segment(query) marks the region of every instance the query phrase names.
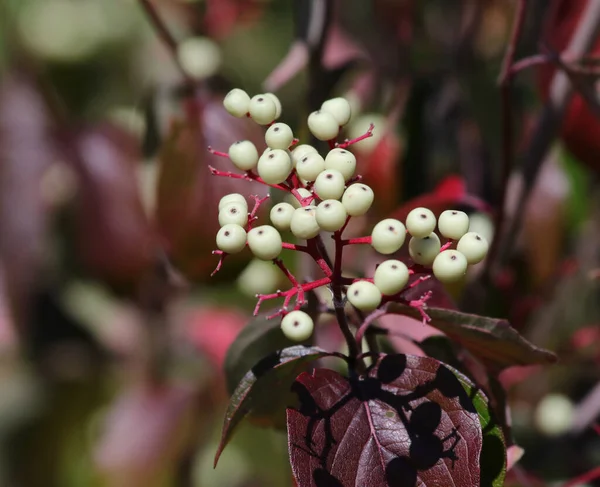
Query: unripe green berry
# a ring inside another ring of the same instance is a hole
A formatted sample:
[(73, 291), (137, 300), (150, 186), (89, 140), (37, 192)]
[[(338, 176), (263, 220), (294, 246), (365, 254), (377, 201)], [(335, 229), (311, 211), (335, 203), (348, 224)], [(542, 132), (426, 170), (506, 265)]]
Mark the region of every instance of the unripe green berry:
[(240, 252), (246, 246), (246, 231), (241, 226), (234, 224), (227, 224), (220, 228), (216, 237), (216, 245), (220, 250), (229, 254), (234, 254)]
[(358, 281), (349, 286), (346, 292), (346, 295), (349, 302), (358, 309), (362, 311), (371, 311), (375, 309), (380, 305), (382, 298), (381, 291), (373, 283), (366, 281)]
[(295, 208), (291, 204), (284, 202), (276, 204), (271, 210), (270, 213), (270, 219), (272, 223), (278, 230), (283, 231), (289, 230), (291, 221)]
[(349, 186), (345, 191), (341, 200), (349, 216), (363, 216), (370, 208), (374, 199), (374, 193), (370, 187), (361, 183), (356, 183)]
[[(302, 206), (300, 201), (292, 194), (288, 194), (290, 195), (286, 195), (285, 199), (295, 208), (299, 208)], [(303, 200), (304, 199), (309, 197), (312, 196), (312, 192), (305, 188), (300, 188), (296, 190)]]
[(339, 171), (331, 169), (332, 170), (326, 170), (320, 173), (314, 181), (313, 190), (321, 200), (330, 199), (338, 199), (344, 194), (345, 182), (343, 175)]
[(250, 97), (245, 91), (238, 88), (234, 88), (226, 95), (223, 101), (223, 105), (227, 112), (235, 117), (240, 118), (244, 117), (248, 113), (250, 104)]
[(431, 265), (439, 253), (441, 248), (441, 243), (439, 237), (433, 231), (431, 234), (423, 238), (412, 237), (409, 243), (409, 253), (414, 262), (418, 264), (427, 266)]
[(330, 150), (325, 159), (325, 169), (335, 169), (342, 173), (346, 181), (350, 180), (354, 175), (356, 168), (356, 157), (352, 153), (345, 149), (335, 148)]
[(296, 163), (296, 171), (299, 177), (308, 181), (314, 181), (325, 168), (325, 161), (317, 152), (312, 152), (305, 155)]
[(318, 140), (325, 141), (332, 140), (336, 138), (339, 132), (339, 125), (333, 115), (327, 112), (321, 111), (314, 111), (308, 117), (307, 123), (310, 131)]
[(461, 280), (465, 275), (468, 265), (466, 257), (460, 252), (456, 250), (449, 249), (439, 253), (433, 262), (432, 269), (435, 276), (441, 283), (452, 283)]
[(297, 163), (301, 159), (306, 155), (310, 153), (318, 153), (317, 149), (311, 145), (305, 144), (300, 144), (294, 148), (291, 152), (291, 156), (294, 167), (296, 167)]
[(408, 215), (406, 221), (406, 228), (411, 235), (418, 238), (423, 238), (431, 234), (435, 230), (436, 222), (435, 216), (431, 210), (421, 207), (419, 207), (412, 210)]
[(275, 105), (276, 109), (274, 120), (278, 119), (280, 116), (282, 111), (282, 107), (281, 103), (279, 99), (275, 94), (271, 93), (265, 93), (264, 95), (273, 101)]
[(477, 264), (483, 260), (487, 254), (489, 247), (487, 240), (481, 235), (475, 232), (469, 232), (461, 237), (457, 245), (457, 250), (464, 254), (469, 265)]
[(323, 111), (331, 114), (335, 119), (338, 125), (342, 126), (348, 123), (351, 117), (351, 108), (350, 104), (346, 99), (339, 97), (327, 100), (322, 104), (321, 109)]
[(267, 225), (264, 225), (251, 229), (248, 233), (247, 239), (249, 248), (256, 257), (262, 260), (271, 260), (277, 258), (281, 252), (282, 248), (282, 240), (280, 234), (274, 227)]
[(297, 238), (308, 239), (316, 237), (320, 233), (320, 228), (316, 220), (316, 207), (312, 206), (308, 206), (306, 207), (295, 209), (295, 210), (290, 223), (290, 228), (292, 232)]
[(237, 168), (246, 171), (252, 170), (256, 167), (259, 157), (258, 152), (254, 144), (248, 140), (244, 140), (242, 141), (237, 141), (230, 146), (228, 154), (231, 161)]
[(409, 279), (409, 271), (406, 265), (402, 262), (398, 260), (386, 260), (377, 267), (374, 276), (374, 283), (383, 295), (394, 295), (404, 289)]
[(246, 211), (248, 210), (247, 202), (244, 196), (238, 193), (232, 193), (226, 195), (221, 198), (218, 207), (219, 212), (226, 206), (232, 203), (237, 203), (245, 205)]
[(467, 214), (461, 211), (453, 210), (447, 210), (442, 212), (438, 220), (438, 228), (441, 235), (447, 239), (458, 240), (469, 231), (469, 218)]
[(251, 98), (248, 109), (251, 117), (255, 122), (261, 125), (267, 125), (276, 119), (277, 107), (273, 99), (265, 94), (259, 94)]
[(398, 220), (389, 218), (390, 219), (385, 219), (376, 224), (371, 233), (371, 245), (379, 253), (386, 255), (392, 254), (400, 249), (405, 241), (406, 231), (404, 224)]
[(277, 122), (269, 127), (265, 134), (265, 140), (268, 146), (273, 149), (278, 149), (287, 150), (290, 146), (294, 138), (292, 130), (286, 123)]
[(316, 214), (316, 219), (318, 224), (321, 229), (332, 232), (339, 230), (345, 224), (347, 217), (347, 213), (343, 204), (337, 200), (330, 199), (321, 202), (317, 207)]
[(290, 157), (286, 151), (279, 149), (273, 149), (266, 152), (259, 158), (256, 170), (259, 176), (268, 184), (278, 184), (284, 182), (290, 174), (292, 170), (292, 165)]
[(248, 220), (248, 216), (247, 207), (239, 203), (231, 203), (226, 206), (220, 211), (218, 217), (219, 223), (222, 227), (227, 224), (235, 224), (239, 225), (243, 227), (247, 224)]
[(286, 337), (292, 341), (301, 342), (305, 341), (312, 335), (314, 328), (314, 323), (311, 317), (306, 313), (299, 310), (295, 310), (285, 315), (281, 322), (281, 329)]

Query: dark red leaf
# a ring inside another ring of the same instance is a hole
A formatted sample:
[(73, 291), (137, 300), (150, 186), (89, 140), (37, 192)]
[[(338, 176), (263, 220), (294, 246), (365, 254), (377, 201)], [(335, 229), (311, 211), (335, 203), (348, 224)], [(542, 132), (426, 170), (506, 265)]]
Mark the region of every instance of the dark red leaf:
[(255, 419), (263, 417), (266, 425), (277, 423), (277, 415), (283, 416), (287, 407), (296, 405), (298, 397), (289, 389), (292, 383), (308, 362), (327, 356), (332, 354), (315, 347), (308, 347), (296, 345), (265, 356), (247, 372), (233, 393), (225, 417), (221, 440), (215, 458), (215, 465), (237, 426), (246, 416), (252, 413)]
[(480, 454), (482, 446), (482, 431), (477, 412), (467, 393), (452, 371), (439, 362), (430, 358), (401, 355), (386, 355), (381, 357), (367, 375), (350, 380), (331, 370), (321, 369), (299, 375), (293, 387), (300, 399), (299, 409), (288, 409), (288, 444), (292, 468), (299, 487), (352, 486), (366, 486), (370, 487), (432, 485), (441, 486), (458, 485), (465, 487), (480, 485)]
[[(549, 364), (556, 361), (556, 356), (550, 351), (537, 347), (528, 341), (522, 336), (505, 320), (474, 315), (451, 310), (436, 308), (427, 308), (427, 313), (431, 319), (429, 325), (434, 327), (445, 333), (448, 337), (460, 344), (480, 360), (493, 372), (498, 372), (507, 367), (515, 365)], [(388, 310), (393, 313), (412, 317), (419, 320), (421, 319), (419, 312), (414, 308), (399, 304), (393, 303)]]
[(154, 236), (141, 202), (135, 170), (140, 159), (137, 142), (113, 127), (105, 126), (83, 131), (77, 137), (77, 152), (73, 163), (80, 185), (77, 204), (78, 249), (84, 265), (97, 276), (117, 286), (135, 284), (154, 262), (156, 250)]

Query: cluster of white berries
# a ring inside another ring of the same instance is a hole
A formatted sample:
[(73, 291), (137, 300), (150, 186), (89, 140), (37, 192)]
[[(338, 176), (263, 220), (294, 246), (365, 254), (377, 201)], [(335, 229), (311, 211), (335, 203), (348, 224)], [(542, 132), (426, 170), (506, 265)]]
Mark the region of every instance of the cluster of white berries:
[[(431, 267), (434, 275), (442, 283), (452, 283), (458, 281), (466, 274), (468, 266), (481, 262), (486, 256), (488, 249), (488, 241), (477, 232), (469, 232), (469, 216), (462, 211), (452, 210), (443, 211), (438, 221), (431, 210), (420, 207), (411, 211), (406, 218), (406, 225), (395, 219), (386, 219), (379, 222), (373, 229), (371, 236), (371, 244), (376, 251), (385, 255), (391, 254), (399, 250), (404, 243), (406, 234), (410, 234), (409, 253), (414, 262), (422, 266)], [(392, 259), (383, 262), (376, 269), (372, 283), (368, 281), (357, 281), (349, 287), (346, 294), (349, 302), (361, 311), (372, 311), (380, 305), (384, 295), (391, 296), (403, 291), (409, 280), (410, 272), (405, 263)], [(439, 236), (435, 233), (436, 223), (440, 234), (450, 243), (443, 248)], [(456, 249), (448, 248), (456, 241)]]
[[(282, 202), (273, 206), (269, 214), (271, 225), (252, 226), (249, 217), (247, 200), (240, 194), (230, 194), (220, 199), (218, 220), (221, 226), (216, 239), (217, 247), (226, 254), (238, 253), (247, 246), (259, 260), (276, 260), (284, 247), (280, 232), (289, 231), (299, 239), (311, 239), (323, 232), (336, 232), (344, 227), (349, 217), (363, 216), (370, 208), (375, 197), (371, 187), (354, 180), (357, 162), (353, 153), (342, 147), (333, 147), (324, 158), (312, 145), (301, 144), (291, 149), (297, 141), (289, 125), (274, 122), (281, 114), (281, 104), (275, 95), (268, 93), (251, 97), (241, 89), (233, 89), (223, 100), (227, 111), (237, 117), (249, 116), (259, 124), (269, 125), (265, 135), (266, 148), (262, 155), (252, 142), (245, 140), (231, 144), (227, 156), (237, 168), (259, 177), (268, 185), (294, 187), (292, 202)], [(405, 224), (395, 219), (385, 219), (376, 224), (368, 240), (377, 252), (387, 255), (397, 252), (405, 242), (407, 232), (411, 236), (408, 247), (409, 253), (416, 265), (430, 267), (438, 280), (444, 283), (456, 282), (464, 276), (468, 266), (483, 261), (489, 246), (484, 237), (469, 230), (469, 216), (463, 212), (454, 210), (444, 211), (438, 219), (428, 208), (416, 208), (408, 214)], [(383, 262), (376, 268), (373, 279), (356, 281), (347, 288), (346, 297), (351, 304), (362, 311), (372, 311), (378, 307), (385, 296), (393, 296), (404, 290), (408, 283), (411, 272), (404, 262), (392, 259)], [(337, 137), (341, 127), (348, 123), (351, 113), (349, 102), (342, 98), (334, 98), (323, 103), (321, 109), (308, 115), (308, 128), (318, 140), (331, 141)], [(312, 318), (301, 310), (295, 310), (282, 317), (281, 328), (287, 337), (296, 341), (304, 341), (312, 334), (314, 326)], [(436, 226), (440, 235), (449, 240), (444, 246), (435, 232)]]

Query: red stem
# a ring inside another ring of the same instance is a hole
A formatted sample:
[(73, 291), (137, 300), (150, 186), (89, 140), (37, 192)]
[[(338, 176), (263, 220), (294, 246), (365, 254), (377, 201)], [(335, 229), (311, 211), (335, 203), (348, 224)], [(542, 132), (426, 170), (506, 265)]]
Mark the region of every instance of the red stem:
[(596, 467), (590, 471), (583, 474), (569, 481), (562, 486), (564, 487), (574, 487), (589, 482), (598, 478), (600, 478), (600, 467)]
[(372, 123), (369, 126), (368, 130), (362, 135), (354, 139), (348, 140), (347, 138), (343, 143), (339, 144), (335, 144), (335, 148), (336, 147), (343, 149), (344, 149), (365, 139), (373, 136), (373, 132), (375, 127)]

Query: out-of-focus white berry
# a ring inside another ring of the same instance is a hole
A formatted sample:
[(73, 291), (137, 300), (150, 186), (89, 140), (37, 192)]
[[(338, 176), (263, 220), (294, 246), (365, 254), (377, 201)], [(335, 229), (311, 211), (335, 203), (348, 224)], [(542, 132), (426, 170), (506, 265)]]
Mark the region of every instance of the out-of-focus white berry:
[(216, 244), (219, 249), (229, 254), (234, 254), (240, 252), (245, 247), (246, 241), (246, 231), (241, 226), (234, 224), (228, 224), (221, 227), (216, 236)]
[(366, 138), (352, 145), (358, 151), (368, 153), (374, 150), (380, 142), (386, 132), (386, 126), (387, 122), (385, 117), (379, 114), (371, 113), (369, 114), (364, 114), (356, 118), (348, 125), (347, 134), (348, 138), (353, 139), (357, 138), (365, 134), (369, 128), (370, 124), (374, 124), (375, 128), (371, 137)]
[(262, 260), (272, 260), (280, 255), (282, 248), (282, 240), (280, 234), (274, 227), (267, 225), (264, 225), (251, 229), (248, 233), (247, 239), (249, 248), (256, 257)]
[(276, 109), (274, 120), (279, 118), (281, 114), (282, 110), (282, 106), (280, 101), (278, 97), (272, 93), (265, 93), (264, 95), (269, 98), (274, 102)]
[(339, 171), (331, 169), (332, 170), (326, 170), (320, 173), (314, 181), (313, 190), (321, 200), (330, 199), (338, 199), (343, 195), (345, 187), (345, 181), (343, 176)]
[(310, 152), (297, 161), (295, 168), (298, 176), (307, 181), (314, 181), (325, 168), (325, 160), (316, 152)]
[(346, 99), (339, 97), (327, 100), (322, 104), (321, 109), (323, 111), (329, 113), (334, 117), (336, 121), (339, 126), (344, 126), (349, 122), (352, 113), (350, 103)]
[(233, 193), (225, 195), (221, 198), (218, 207), (219, 212), (226, 206), (232, 203), (237, 203), (245, 206), (246, 212), (248, 209), (248, 205), (246, 200), (244, 196), (238, 193)]
[(286, 337), (292, 341), (301, 342), (305, 341), (312, 335), (314, 328), (314, 323), (311, 317), (306, 313), (300, 310), (296, 310), (290, 312), (284, 316), (281, 322), (281, 329)]
[(406, 229), (403, 223), (398, 220), (389, 218), (382, 220), (375, 225), (371, 234), (371, 244), (374, 249), (381, 254), (388, 255), (398, 251), (402, 246), (405, 240), (406, 234)]
[(343, 204), (337, 200), (330, 199), (322, 201), (317, 207), (316, 214), (316, 219), (318, 224), (321, 229), (332, 232), (339, 230), (344, 224), (347, 218), (347, 213)]
[(249, 140), (235, 141), (230, 147), (228, 153), (231, 162), (239, 169), (246, 171), (252, 170), (256, 167), (259, 157), (258, 151), (253, 143)]
[(407, 215), (406, 222), (406, 228), (411, 235), (418, 238), (423, 238), (429, 235), (434, 231), (436, 224), (436, 218), (432, 211), (426, 208), (419, 207), (414, 209)]
[(360, 183), (356, 183), (349, 186), (344, 192), (341, 200), (349, 216), (363, 216), (370, 208), (374, 199), (374, 194), (372, 189), (367, 185)]
[(439, 253), (440, 252), (441, 244), (439, 237), (433, 231), (431, 234), (423, 238), (412, 237), (409, 242), (409, 253), (414, 262), (421, 265), (431, 265)]
[(472, 213), (470, 216), (469, 232), (475, 232), (479, 234), (483, 237), (489, 242), (493, 241), (494, 235), (494, 225), (492, 219), (487, 214), (481, 213)]
[(357, 163), (356, 158), (352, 153), (345, 149), (335, 148), (330, 150), (325, 159), (325, 169), (335, 169), (342, 173), (346, 181), (347, 181), (353, 177), (355, 172)]
[(250, 97), (245, 91), (238, 88), (234, 88), (226, 95), (223, 101), (224, 107), (228, 113), (238, 118), (246, 116), (249, 110), (250, 102)]
[(374, 285), (385, 295), (393, 295), (401, 291), (407, 285), (409, 278), (409, 272), (407, 266), (402, 262), (398, 260), (386, 260), (377, 267), (374, 276)]
[(441, 283), (451, 283), (456, 282), (462, 279), (466, 272), (468, 265), (466, 257), (460, 252), (456, 250), (449, 249), (441, 252), (436, 256), (433, 262), (432, 269), (435, 276)]
[(204, 37), (193, 37), (185, 40), (178, 45), (177, 52), (177, 57), (180, 65), (186, 73), (192, 78), (200, 80), (214, 75), (219, 70), (221, 62), (221, 52), (219, 46), (211, 39)]
[(300, 144), (294, 148), (291, 152), (291, 158), (295, 168), (298, 161), (306, 155), (310, 153), (318, 153), (317, 149), (311, 145), (307, 144)]
[(251, 117), (255, 122), (261, 125), (267, 125), (276, 119), (277, 107), (273, 99), (265, 94), (259, 94), (251, 98), (248, 109)]
[(438, 220), (438, 228), (442, 236), (449, 239), (456, 240), (460, 239), (463, 235), (467, 233), (469, 229), (469, 218), (467, 214), (461, 211), (453, 210), (447, 210), (442, 212)]
[(477, 264), (483, 260), (487, 254), (489, 247), (487, 240), (482, 236), (475, 232), (469, 232), (461, 237), (457, 245), (457, 250), (465, 255), (466, 258), (469, 265)]
[(320, 233), (320, 228), (316, 220), (316, 207), (312, 206), (309, 206), (295, 209), (291, 219), (290, 228), (292, 232), (297, 238), (308, 239), (316, 237)]
[(569, 398), (561, 394), (552, 393), (547, 395), (539, 402), (534, 415), (535, 424), (539, 430), (548, 436), (558, 436), (567, 432), (571, 429), (575, 410), (573, 403)]
[(348, 301), (359, 310), (366, 311), (371, 311), (377, 308), (381, 302), (382, 298), (381, 290), (374, 284), (367, 281), (357, 281), (348, 287), (346, 294)]
[(289, 230), (291, 221), (295, 209), (290, 203), (282, 202), (277, 204), (271, 209), (270, 214), (270, 219), (272, 223), (278, 230), (283, 231)]
[(314, 111), (308, 117), (307, 123), (310, 131), (316, 138), (322, 141), (326, 141), (334, 139), (338, 136), (339, 130), (339, 126), (334, 116), (327, 112), (323, 111)]
[[(285, 196), (285, 200), (289, 203), (295, 208), (299, 208), (302, 206), (300, 202), (293, 194), (289, 194)], [(296, 190), (303, 199), (310, 197), (311, 195), (312, 197), (312, 192), (305, 188), (300, 188)]]
[(279, 149), (273, 149), (262, 154), (259, 159), (256, 170), (259, 176), (268, 184), (278, 184), (284, 182), (290, 174), (292, 170), (292, 165), (290, 157), (286, 151)]
[(278, 149), (287, 150), (290, 146), (294, 138), (292, 130), (286, 123), (277, 122), (269, 127), (265, 134), (265, 140), (268, 146), (273, 149)]
[(247, 209), (244, 204), (238, 203), (231, 203), (226, 205), (223, 209), (219, 211), (218, 219), (221, 226), (228, 224), (235, 224), (239, 225), (243, 227), (247, 224), (248, 220), (248, 214)]
[(248, 296), (253, 297), (257, 294), (268, 294), (276, 291), (280, 278), (281, 273), (278, 268), (271, 263), (258, 259), (253, 259), (245, 268), (239, 276), (237, 280), (237, 284), (240, 290)]

